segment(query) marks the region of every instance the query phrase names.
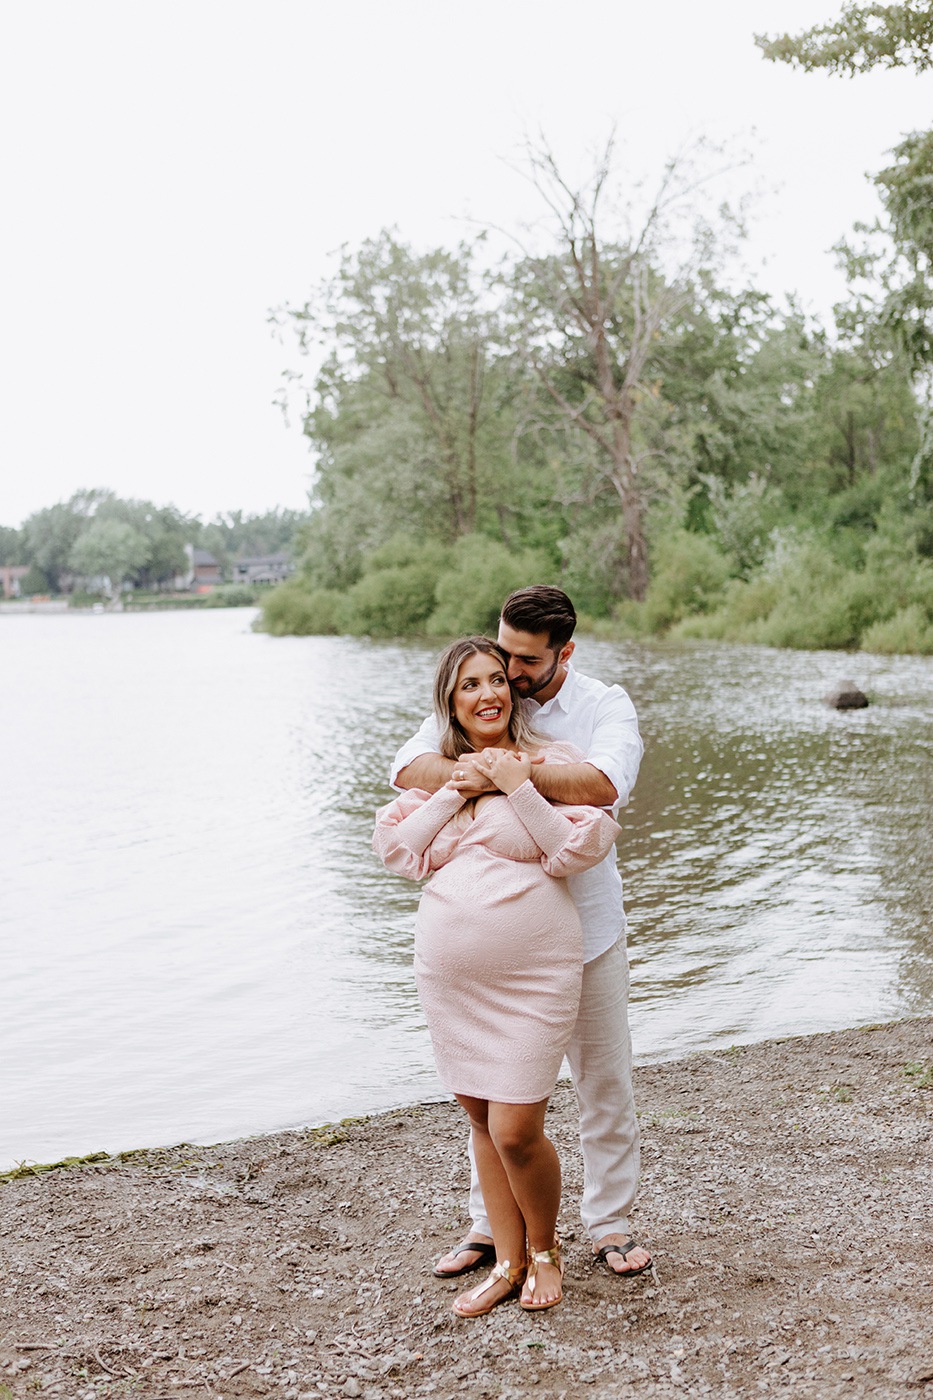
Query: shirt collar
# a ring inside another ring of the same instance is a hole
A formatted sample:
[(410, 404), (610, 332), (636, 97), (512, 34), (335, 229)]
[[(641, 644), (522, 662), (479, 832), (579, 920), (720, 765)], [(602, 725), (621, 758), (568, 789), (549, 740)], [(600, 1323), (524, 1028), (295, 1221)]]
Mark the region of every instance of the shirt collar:
[(543, 704), (535, 703), (537, 707), (535, 713), (550, 712), (553, 707), (559, 708), (565, 713), (569, 713), (572, 705), (571, 695), (575, 674), (573, 664), (569, 660), (566, 664), (566, 675), (560, 689), (555, 696)]

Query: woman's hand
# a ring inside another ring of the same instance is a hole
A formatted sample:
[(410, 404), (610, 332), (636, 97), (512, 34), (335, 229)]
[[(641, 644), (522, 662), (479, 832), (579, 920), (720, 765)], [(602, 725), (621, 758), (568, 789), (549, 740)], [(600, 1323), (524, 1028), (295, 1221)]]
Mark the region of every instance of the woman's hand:
[(473, 758), (474, 765), (494, 786), (507, 795), (513, 792), (531, 776), (531, 759), (523, 752), (492, 748)]

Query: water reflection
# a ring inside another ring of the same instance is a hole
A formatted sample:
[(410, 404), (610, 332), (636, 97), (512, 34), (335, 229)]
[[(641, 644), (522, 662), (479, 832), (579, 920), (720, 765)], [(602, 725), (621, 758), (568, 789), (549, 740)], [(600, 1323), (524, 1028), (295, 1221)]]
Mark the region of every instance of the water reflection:
[[(7, 1004), (2, 1030), (4, 1063), (23, 1067), (0, 1113), (0, 1161), (191, 1139), (210, 1140), (378, 1108), (438, 1092), (409, 964), (417, 888), (386, 873), (369, 852), (373, 810), (390, 796), (385, 773), (396, 746), (421, 721), (430, 691), (435, 648), (332, 638), (270, 640), (249, 631), (250, 614), (4, 619), (0, 647), (5, 673), (30, 682), (0, 690), (6, 822), (0, 845), (8, 859), (0, 915), (0, 954)], [(618, 848), (631, 922), (634, 1037), (640, 1058), (927, 1011), (933, 1003), (933, 831), (933, 662), (706, 646), (625, 646), (581, 640), (580, 669), (627, 686), (639, 710), (648, 750)], [(870, 710), (840, 715), (819, 703), (829, 685), (851, 672), (873, 698)]]

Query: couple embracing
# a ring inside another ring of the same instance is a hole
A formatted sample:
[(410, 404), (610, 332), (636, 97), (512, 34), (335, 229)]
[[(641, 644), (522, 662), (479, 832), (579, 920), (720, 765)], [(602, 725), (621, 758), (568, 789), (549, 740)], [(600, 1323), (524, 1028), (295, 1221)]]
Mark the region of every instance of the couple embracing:
[(581, 1213), (596, 1255), (614, 1275), (632, 1277), (650, 1267), (650, 1255), (630, 1238), (629, 1216), (637, 1186), (639, 1155), (627, 1013), (628, 980), (622, 888), (613, 850), (619, 828), (608, 812), (628, 800), (643, 750), (634, 709), (624, 690), (581, 675), (571, 664), (576, 616), (569, 598), (557, 588), (540, 585), (513, 592), (503, 606), (497, 642), (479, 636), (453, 642), (439, 658), (434, 687), (434, 714), (396, 756), (391, 781), (402, 794), (377, 814), (374, 849), (390, 870), (426, 883), (416, 924), (415, 973), (441, 1080), (466, 1110), (470, 1123), (472, 1228), (462, 1244), (438, 1261), (435, 1274), (452, 1278), (494, 1262), (489, 1278), (458, 1296), (452, 1308), (460, 1317), (477, 1317), (517, 1294), (525, 1311), (546, 1310), (562, 1300), (563, 1263), (556, 1229), (562, 1181), (556, 1151), (544, 1132), (545, 1110), (565, 1054), (569, 1062), (579, 1102), (585, 1180)]

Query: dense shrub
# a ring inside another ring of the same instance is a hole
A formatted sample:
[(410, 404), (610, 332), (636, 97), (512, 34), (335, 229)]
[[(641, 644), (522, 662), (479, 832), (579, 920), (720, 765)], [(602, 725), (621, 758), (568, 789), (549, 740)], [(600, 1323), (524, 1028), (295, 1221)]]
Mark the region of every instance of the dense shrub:
[(301, 579), (290, 579), (275, 588), (263, 598), (261, 617), (257, 623), (257, 628), (276, 636), (299, 635), (338, 634), (343, 631), (339, 618), (343, 597), (334, 590), (316, 589), (311, 591)]
[(436, 589), (436, 607), (428, 620), (427, 629), (432, 636), (450, 637), (471, 633), (495, 632), (503, 599), (513, 590), (536, 583), (552, 581), (555, 570), (542, 551), (510, 551), (502, 544), (479, 534), (461, 538), (452, 549), (448, 565), (438, 581)]
[(884, 653), (910, 653), (924, 655), (933, 655), (933, 624), (923, 609), (916, 603), (899, 610), (890, 618), (878, 622), (867, 628), (861, 639), (861, 650)]
[(608, 617), (614, 602), (624, 590), (626, 569), (624, 536), (616, 519), (608, 518), (596, 527), (577, 530), (559, 542), (561, 561), (561, 586), (573, 599), (578, 615), (586, 614), (595, 619)]
[(49, 579), (45, 572), (33, 561), (29, 566), (27, 573), (20, 579), (20, 596), (27, 597), (50, 594), (53, 590)]
[(735, 483), (730, 489), (721, 479), (709, 475), (701, 476), (708, 497), (709, 513), (718, 543), (742, 577), (761, 564), (766, 553), (770, 532), (777, 524), (781, 514), (782, 501), (780, 492), (769, 483), (767, 477), (752, 472), (744, 482)]
[(729, 574), (729, 562), (709, 537), (681, 530), (660, 541), (655, 552), (653, 576), (643, 606), (644, 621), (648, 632), (661, 632), (688, 615), (707, 612), (720, 599)]
[(206, 597), (205, 606), (210, 608), (251, 606), (257, 603), (260, 591), (258, 587), (245, 584), (234, 584), (216, 588)]
[(439, 564), (431, 559), (421, 563), (411, 562), (399, 566), (369, 570), (348, 592), (341, 614), (346, 631), (355, 634), (387, 637), (411, 634), (423, 630), (427, 619), (433, 610), (439, 571)]

